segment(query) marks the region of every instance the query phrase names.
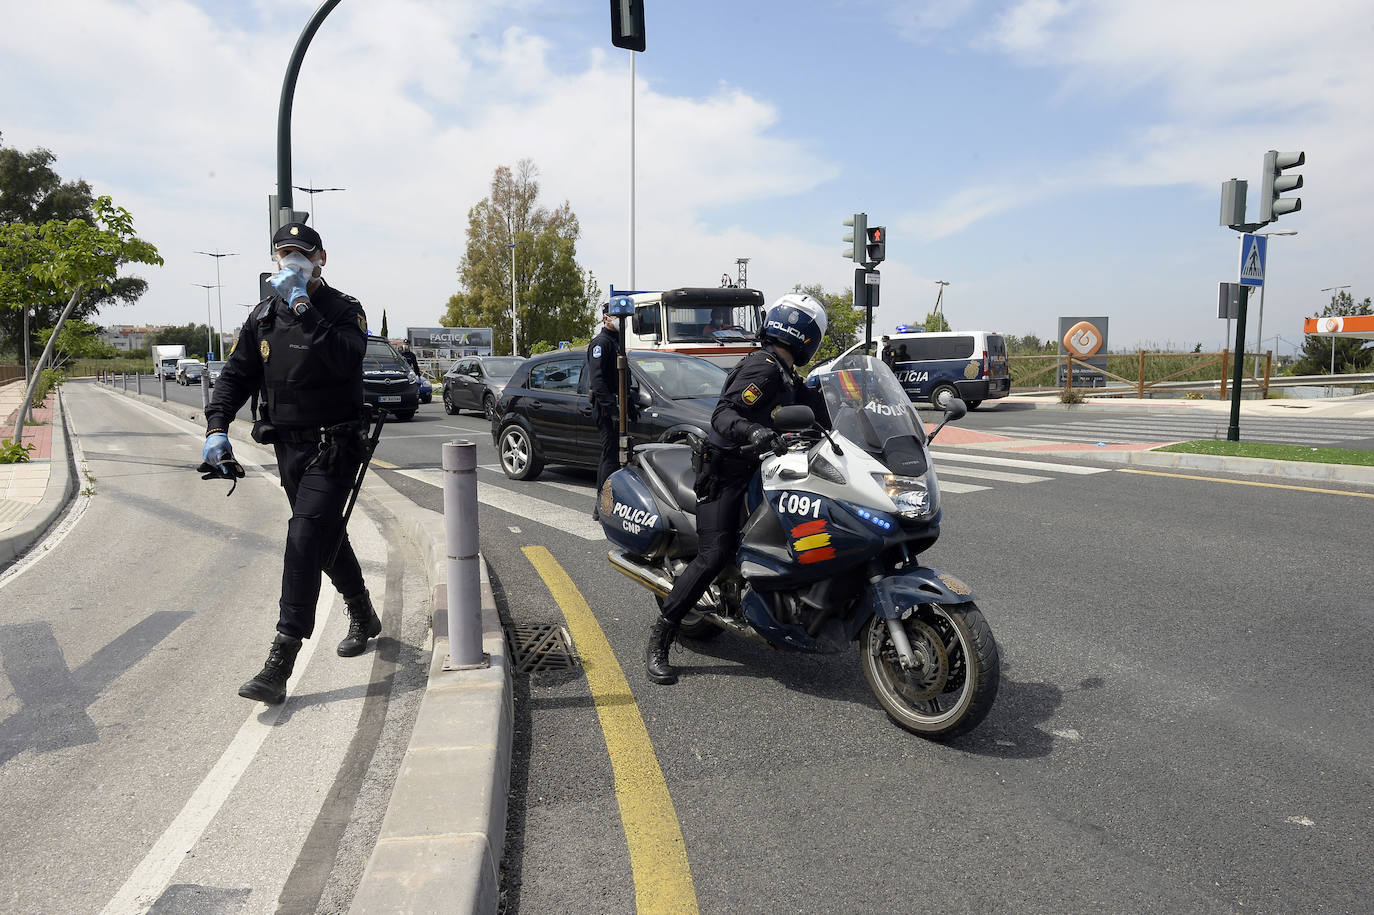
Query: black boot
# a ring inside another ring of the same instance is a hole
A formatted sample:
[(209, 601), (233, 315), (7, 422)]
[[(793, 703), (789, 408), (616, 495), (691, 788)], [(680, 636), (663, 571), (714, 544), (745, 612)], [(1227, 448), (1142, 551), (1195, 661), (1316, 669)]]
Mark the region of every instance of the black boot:
[(270, 704), (279, 704), (284, 701), (286, 685), (292, 673), (296, 657), (302, 643), (300, 639), (278, 633), (274, 639), (262, 671), (240, 687), (238, 694), (242, 697)]
[(337, 652), (340, 657), (352, 657), (361, 654), (365, 649), (368, 640), (378, 635), (381, 630), (381, 623), (373, 608), (368, 592), (364, 590), (360, 595), (345, 598), (345, 605), (350, 621), (348, 633), (338, 646)]
[(678, 629), (678, 623), (660, 616), (651, 631), (649, 643), (646, 652), (646, 674), (652, 682), (662, 685), (670, 685), (676, 683), (678, 678), (676, 672), (669, 662), (669, 650)]

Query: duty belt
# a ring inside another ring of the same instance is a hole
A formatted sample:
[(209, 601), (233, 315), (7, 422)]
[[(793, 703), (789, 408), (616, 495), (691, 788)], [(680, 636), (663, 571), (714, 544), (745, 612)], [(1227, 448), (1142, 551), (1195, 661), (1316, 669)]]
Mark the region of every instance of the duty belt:
[(293, 428), (275, 427), (275, 441), (280, 443), (299, 444), (309, 444), (318, 443), (321, 439), (321, 430), (317, 428)]

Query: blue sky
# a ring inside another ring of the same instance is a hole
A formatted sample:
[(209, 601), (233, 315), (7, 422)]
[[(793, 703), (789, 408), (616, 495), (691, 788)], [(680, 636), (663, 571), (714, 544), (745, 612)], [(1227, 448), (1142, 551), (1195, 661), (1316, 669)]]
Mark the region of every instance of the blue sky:
[[(1238, 241), (1217, 223), (1222, 180), (1249, 179), (1254, 219), (1264, 150), (1306, 150), (1304, 209), (1269, 228), (1300, 233), (1272, 241), (1264, 321), (1265, 344), (1288, 352), (1301, 338), (1301, 320), (1325, 304), (1323, 287), (1348, 284), (1359, 299), (1374, 292), (1361, 215), (1373, 211), (1374, 7), (1366, 2), (1080, 2), (1076, 0), (822, 0), (806, 3), (645, 0), (649, 49), (636, 58), (636, 286), (714, 285), (748, 256), (750, 283), (772, 298), (803, 282), (839, 291), (852, 283), (853, 265), (841, 255), (842, 219), (859, 209), (890, 230), (879, 328), (922, 318), (944, 279), (946, 312), (954, 326), (1052, 337), (1060, 315), (1109, 315), (1111, 346), (1222, 347), (1226, 322), (1215, 319), (1216, 283), (1236, 279)], [(605, 2), (344, 0), (321, 28), (307, 57), (295, 97), (294, 183), (348, 188), (317, 196), (315, 222), (330, 249), (329, 279), (362, 300), (375, 327), (385, 307), (390, 328), (435, 325), (456, 283), (467, 210), (486, 194), (494, 167), (529, 157), (538, 167), (544, 205), (569, 202), (583, 224), (578, 258), (606, 286), (628, 284), (629, 56), (611, 47)], [(0, 0), (0, 131), (7, 146), (52, 149), (63, 177), (82, 177), (134, 213), (138, 228), (166, 257), (140, 303), (101, 316), (110, 323), (204, 321), (205, 292), (191, 284), (215, 282), (214, 264), (195, 249), (240, 252), (223, 262), (224, 324), (237, 324), (266, 264), (266, 196), (274, 190), (276, 110), (286, 60), (315, 3), (62, 0), (39, 4)]]

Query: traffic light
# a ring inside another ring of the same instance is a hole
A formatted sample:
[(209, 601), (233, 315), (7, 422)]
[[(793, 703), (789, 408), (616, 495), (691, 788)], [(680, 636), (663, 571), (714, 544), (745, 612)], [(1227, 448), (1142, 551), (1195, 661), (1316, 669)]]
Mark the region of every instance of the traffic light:
[(1260, 202), (1260, 218), (1262, 225), (1275, 221), (1279, 216), (1299, 211), (1301, 207), (1301, 198), (1280, 199), (1280, 194), (1303, 187), (1303, 177), (1297, 174), (1283, 175), (1284, 170), (1305, 165), (1305, 152), (1279, 152), (1271, 149), (1265, 154), (1262, 178), (1262, 188)]
[(866, 238), (865, 249), (866, 263), (873, 265), (883, 262), (885, 258), (885, 246), (886, 236), (884, 227), (878, 226), (874, 227), (867, 227), (865, 232)]
[(852, 217), (845, 219), (842, 224), (847, 227), (852, 227), (852, 231), (848, 232), (844, 235), (843, 240), (848, 247), (844, 251), (844, 255), (856, 263), (863, 264), (865, 257), (866, 213), (855, 213)]
[(612, 40), (613, 46), (634, 51), (643, 52), (646, 48), (643, 0), (611, 0), (610, 5), (611, 12)]

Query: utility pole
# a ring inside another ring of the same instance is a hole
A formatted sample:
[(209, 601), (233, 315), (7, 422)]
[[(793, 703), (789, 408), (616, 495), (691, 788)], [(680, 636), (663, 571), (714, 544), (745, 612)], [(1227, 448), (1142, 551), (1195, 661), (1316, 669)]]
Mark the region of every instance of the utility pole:
[[(1333, 334), (1331, 337), (1331, 365), (1330, 374), (1335, 375), (1337, 337)], [(1346, 289), (1350, 288), (1350, 284), (1336, 286), (1323, 288), (1321, 291), (1328, 292), (1333, 292), (1333, 301), (1336, 300), (1340, 290)]]
[(223, 257), (232, 256), (237, 256), (237, 253), (220, 253), (217, 247), (216, 252), (196, 251), (196, 253), (215, 258), (216, 272), (216, 286), (219, 303), (219, 333), (217, 341), (221, 358), (223, 357), (223, 324), (222, 301), (222, 289), (220, 273), (220, 261)]

